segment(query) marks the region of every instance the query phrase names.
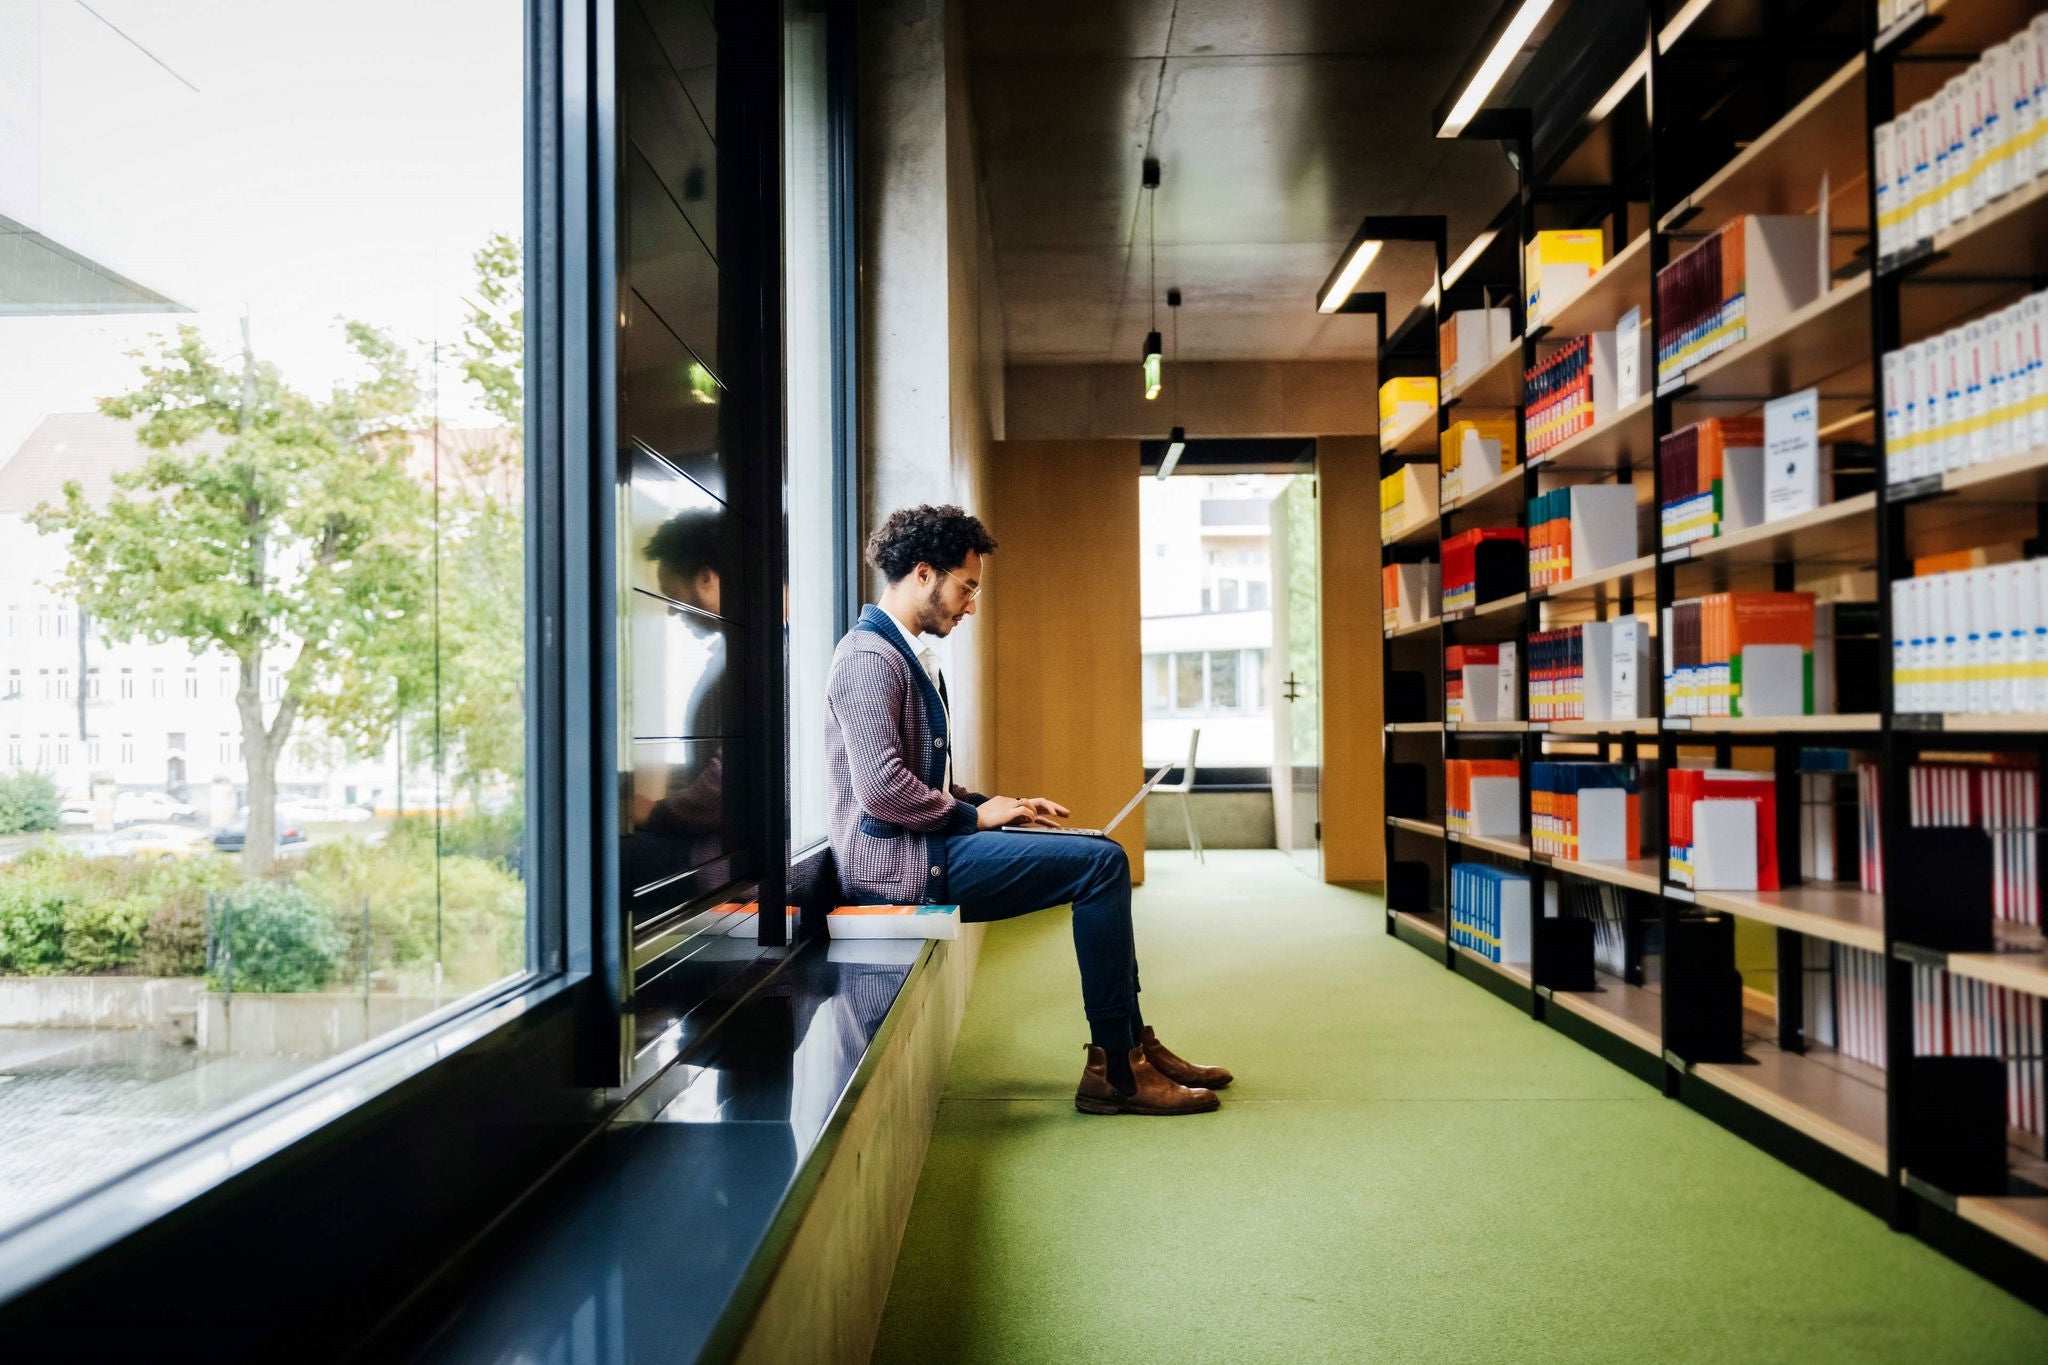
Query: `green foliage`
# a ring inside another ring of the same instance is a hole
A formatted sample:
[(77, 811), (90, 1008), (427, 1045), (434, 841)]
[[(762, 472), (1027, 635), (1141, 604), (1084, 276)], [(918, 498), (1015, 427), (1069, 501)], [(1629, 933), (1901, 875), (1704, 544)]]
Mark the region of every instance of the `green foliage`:
[(472, 257), (477, 279), (475, 298), (469, 300), (462, 341), (464, 375), (480, 390), (487, 408), (513, 431), (523, 430), (523, 253), (519, 242), (505, 233), (494, 233)]
[(160, 867), (152, 880), (155, 904), (143, 929), (137, 967), (145, 976), (196, 976), (204, 974), (207, 932), (206, 908), (209, 895), (224, 890), (236, 882), (231, 861), (221, 858), (205, 857)]
[(0, 777), (0, 835), (53, 830), (57, 828), (59, 816), (58, 790), (54, 778), (47, 774), (24, 769)]
[(215, 935), (228, 943), (232, 955), (220, 955), (209, 979), (216, 990), (232, 985), (234, 991), (283, 992), (317, 991), (325, 988), (346, 960), (349, 944), (347, 934), (337, 925), (334, 915), (295, 883), (251, 882), (231, 894), (232, 904), (215, 908)]
[(0, 881), (0, 973), (23, 975), (55, 975), (63, 972), (63, 939), (65, 903), (61, 890), (44, 879), (12, 876)]
[(203, 916), (197, 927), (197, 947), (174, 942), (177, 920), (177, 915), (198, 915), (208, 889), (225, 884), (229, 866), (220, 859), (202, 859), (180, 864), (143, 864), (120, 859), (83, 857), (46, 843), (0, 868), (0, 974), (82, 975), (140, 967), (157, 975), (197, 974), (204, 947)]
[[(425, 968), (441, 954), (445, 985), (457, 991), (471, 990), (517, 970), (524, 960), (525, 888), (520, 880), (495, 858), (447, 851), (437, 858), (432, 820), (416, 817), (398, 821), (379, 845), (348, 838), (312, 847), (303, 861), (294, 883), (317, 903), (329, 907), (351, 936), (350, 960), (361, 968), (361, 908), (369, 906), (370, 964), (376, 972)], [(475, 846), (482, 849), (486, 842), (479, 832)]]

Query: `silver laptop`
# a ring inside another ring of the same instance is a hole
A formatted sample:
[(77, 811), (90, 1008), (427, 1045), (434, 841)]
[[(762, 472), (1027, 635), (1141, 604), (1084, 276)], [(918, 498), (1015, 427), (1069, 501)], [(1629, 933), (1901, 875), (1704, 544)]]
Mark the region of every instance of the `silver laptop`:
[(1161, 781), (1174, 765), (1169, 763), (1158, 770), (1146, 781), (1107, 825), (1100, 829), (1030, 825), (1000, 826), (1002, 832), (1025, 834), (1091, 837), (1104, 837), (1111, 833), (1139, 804), (1149, 791)]

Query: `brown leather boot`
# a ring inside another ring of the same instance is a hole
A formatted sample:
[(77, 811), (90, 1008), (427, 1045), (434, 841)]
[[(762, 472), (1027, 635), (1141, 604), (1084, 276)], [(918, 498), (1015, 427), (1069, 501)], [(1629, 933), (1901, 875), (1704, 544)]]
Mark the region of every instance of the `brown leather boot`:
[(1219, 1066), (1199, 1065), (1182, 1059), (1158, 1041), (1150, 1025), (1143, 1027), (1140, 1045), (1147, 1059), (1156, 1070), (1169, 1079), (1183, 1086), (1219, 1090), (1231, 1084), (1233, 1076), (1229, 1070)]
[(1209, 1089), (1187, 1088), (1166, 1078), (1147, 1061), (1142, 1047), (1135, 1047), (1128, 1053), (1136, 1088), (1129, 1095), (1118, 1091), (1108, 1078), (1106, 1053), (1093, 1044), (1086, 1046), (1086, 1066), (1075, 1096), (1075, 1108), (1084, 1113), (1106, 1115), (1118, 1113), (1163, 1116), (1203, 1113), (1215, 1110), (1221, 1105), (1217, 1096)]

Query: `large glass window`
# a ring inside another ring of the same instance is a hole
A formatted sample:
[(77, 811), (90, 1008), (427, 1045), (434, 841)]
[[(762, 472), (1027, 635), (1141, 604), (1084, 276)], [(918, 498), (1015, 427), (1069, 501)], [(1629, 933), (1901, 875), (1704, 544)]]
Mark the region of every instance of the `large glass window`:
[(48, 680), (0, 699), (8, 742), (0, 783), (0, 1020), (0, 1234), (204, 1128), (220, 1111), (527, 970), (527, 897), (522, 872), (525, 740), (522, 8), (515, 0), (93, 7), (26, 0), (0, 12), (0, 598), (9, 626), (7, 678)]

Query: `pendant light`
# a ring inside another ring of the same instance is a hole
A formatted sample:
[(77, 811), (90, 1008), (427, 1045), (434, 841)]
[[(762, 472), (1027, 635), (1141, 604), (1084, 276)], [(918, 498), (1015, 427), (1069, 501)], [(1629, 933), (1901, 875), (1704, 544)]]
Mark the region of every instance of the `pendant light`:
[[(1186, 447), (1186, 438), (1184, 428), (1176, 423), (1171, 428), (1169, 439), (1165, 455), (1157, 472), (1157, 477), (1162, 481), (1172, 474)], [(1178, 310), (1181, 303), (1181, 293), (1176, 287), (1166, 292), (1173, 335), (1173, 347), (1178, 364), (1177, 322)], [(1174, 415), (1178, 417), (1178, 387), (1173, 401)]]
[(1144, 398), (1148, 401), (1156, 400), (1163, 386), (1163, 363), (1161, 335), (1157, 327), (1156, 256), (1156, 192), (1160, 182), (1160, 163), (1156, 158), (1146, 157), (1143, 162), (1141, 186), (1146, 195), (1148, 250), (1148, 294), (1151, 299), (1151, 327), (1147, 334), (1142, 362), (1143, 370)]

